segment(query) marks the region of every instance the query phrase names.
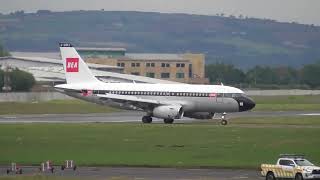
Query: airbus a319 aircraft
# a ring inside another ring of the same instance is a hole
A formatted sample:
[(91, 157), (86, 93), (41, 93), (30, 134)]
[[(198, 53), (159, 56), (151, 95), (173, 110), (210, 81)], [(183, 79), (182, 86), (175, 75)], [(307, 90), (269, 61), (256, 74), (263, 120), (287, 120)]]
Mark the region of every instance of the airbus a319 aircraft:
[(142, 123), (152, 123), (152, 117), (164, 119), (164, 123), (173, 123), (175, 119), (180, 119), (183, 117), (188, 117), (198, 119), (212, 119), (215, 113), (221, 113), (221, 124), (224, 125), (228, 124), (225, 114), (229, 112), (235, 112), (248, 111), (255, 107), (254, 101), (250, 98), (241, 90), (234, 87), (219, 85), (202, 85), (180, 84), (156, 84), (134, 83), (108, 83), (98, 80), (91, 72), (86, 64), (74, 48), (70, 43), (60, 43), (60, 50), (66, 77), (66, 83), (54, 86), (57, 90), (70, 96), (91, 102), (129, 110), (137, 110), (146, 112), (146, 115), (142, 117)]

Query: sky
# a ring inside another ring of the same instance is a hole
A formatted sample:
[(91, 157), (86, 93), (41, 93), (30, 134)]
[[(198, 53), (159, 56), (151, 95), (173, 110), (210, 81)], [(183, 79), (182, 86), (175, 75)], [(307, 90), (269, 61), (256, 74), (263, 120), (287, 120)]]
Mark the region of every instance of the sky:
[(199, 14), (204, 15), (213, 15), (223, 13), (227, 15), (235, 15), (237, 16), (241, 14), (248, 17), (265, 18), (272, 19), (283, 22), (293, 22), (293, 21), (305, 24), (313, 24), (320, 25), (320, 0), (0, 0), (0, 13), (9, 13), (18, 10), (23, 10), (26, 12), (34, 12), (40, 9), (45, 9), (55, 11), (84, 10), (100, 10), (100, 9), (116, 11), (139, 11), (152, 12), (175, 13)]

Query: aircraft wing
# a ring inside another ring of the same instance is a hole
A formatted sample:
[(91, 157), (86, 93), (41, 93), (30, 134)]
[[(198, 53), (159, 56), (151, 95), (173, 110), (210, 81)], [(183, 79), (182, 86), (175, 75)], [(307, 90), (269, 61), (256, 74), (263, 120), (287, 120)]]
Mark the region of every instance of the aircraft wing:
[(101, 99), (110, 100), (118, 103), (122, 103), (124, 107), (125, 106), (134, 106), (143, 110), (149, 109), (153, 109), (155, 106), (163, 104), (171, 104), (170, 102), (166, 102), (155, 100), (149, 99), (145, 99), (134, 96), (112, 94), (106, 93), (108, 94), (98, 94), (97, 96), (101, 98)]

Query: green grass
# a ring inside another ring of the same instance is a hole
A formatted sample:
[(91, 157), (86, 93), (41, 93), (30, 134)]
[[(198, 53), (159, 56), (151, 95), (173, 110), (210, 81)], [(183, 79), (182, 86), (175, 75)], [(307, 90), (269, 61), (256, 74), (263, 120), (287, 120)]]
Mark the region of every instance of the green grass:
[(105, 106), (99, 105), (94, 104), (83, 101), (77, 100), (52, 100), (54, 101), (42, 102), (32, 103), (4, 102), (0, 103), (0, 114), (51, 114), (55, 114), (82, 113), (106, 113), (110, 112), (119, 111), (119, 110)]
[(302, 125), (319, 126), (320, 129), (320, 117), (316, 116), (302, 116), (300, 117), (262, 117), (256, 118), (258, 117), (253, 117), (235, 118), (230, 120), (231, 123), (234, 124), (246, 124), (265, 125)]
[(254, 101), (256, 102), (256, 106), (253, 111), (319, 111), (320, 109), (320, 95), (306, 95), (304, 96), (257, 96), (253, 97)]
[[(276, 125), (270, 126), (267, 119), (253, 119), (249, 122), (240, 119), (232, 121), (235, 125), (224, 127), (209, 123), (195, 124), (177, 124), (173, 125), (155, 124), (148, 125), (140, 124), (4, 124), (0, 125), (0, 164), (8, 164), (13, 161), (19, 163), (36, 165), (45, 160), (53, 160), (56, 164), (60, 164), (67, 159), (74, 159), (78, 165), (110, 165), (143, 166), (190, 167), (211, 167), (256, 168), (262, 163), (273, 163), (280, 153), (302, 153), (308, 155), (316, 163), (320, 163), (320, 140), (319, 135), (320, 131), (319, 120), (309, 117), (303, 117), (301, 121), (315, 126), (314, 128), (302, 125), (298, 127), (284, 127)], [(279, 124), (290, 124), (289, 120), (274, 118), (274, 122)], [(256, 122), (257, 125), (236, 125)]]
[[(79, 180), (81, 179), (72, 177), (65, 178), (67, 177), (51, 176), (34, 175), (32, 176), (5, 176), (1, 177), (0, 175), (0, 180)], [(90, 179), (92, 179), (91, 177)]]

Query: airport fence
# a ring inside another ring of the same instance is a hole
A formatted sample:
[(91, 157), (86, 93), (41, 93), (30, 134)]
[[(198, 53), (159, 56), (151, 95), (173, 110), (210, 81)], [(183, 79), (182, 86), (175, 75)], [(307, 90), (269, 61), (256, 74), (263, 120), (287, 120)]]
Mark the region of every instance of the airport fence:
[[(73, 99), (72, 97), (62, 94), (58, 92), (11, 92), (9, 93), (0, 93), (0, 102), (37, 102), (55, 100)], [(245, 91), (246, 94), (250, 96), (272, 96), (293, 95), (320, 95), (320, 90), (303, 90), (294, 89), (290, 90), (251, 90)]]

